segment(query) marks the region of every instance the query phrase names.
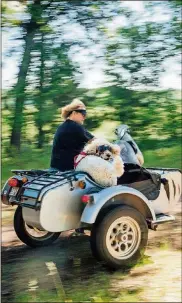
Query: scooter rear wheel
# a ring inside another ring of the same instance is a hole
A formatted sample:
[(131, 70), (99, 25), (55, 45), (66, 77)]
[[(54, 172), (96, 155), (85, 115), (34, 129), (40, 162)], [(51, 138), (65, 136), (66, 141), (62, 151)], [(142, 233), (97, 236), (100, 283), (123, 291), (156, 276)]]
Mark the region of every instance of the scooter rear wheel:
[(52, 243), (59, 237), (60, 233), (61, 232), (53, 232), (43, 231), (38, 229), (31, 226), (31, 227), (27, 225), (23, 218), (22, 211), (22, 207), (18, 206), (15, 212), (14, 219), (14, 229), (18, 237), (22, 242), (31, 247), (38, 247), (50, 245)]

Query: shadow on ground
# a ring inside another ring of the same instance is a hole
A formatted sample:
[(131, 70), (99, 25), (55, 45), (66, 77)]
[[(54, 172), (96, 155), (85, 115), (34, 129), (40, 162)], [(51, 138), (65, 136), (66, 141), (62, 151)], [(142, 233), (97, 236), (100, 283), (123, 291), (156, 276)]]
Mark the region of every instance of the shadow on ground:
[(114, 272), (106, 268), (95, 260), (92, 256), (90, 249), (89, 236), (80, 236), (78, 237), (61, 237), (50, 247), (39, 248), (33, 249), (29, 248), (24, 245), (2, 247), (2, 262), (5, 266), (2, 267), (2, 294), (3, 302), (8, 302), (12, 301), (15, 302), (24, 301), (23, 296), (33, 302), (32, 300), (38, 291), (40, 297), (44, 298), (45, 292), (52, 292), (53, 298), (64, 300), (67, 298), (78, 299), (84, 295), (87, 300), (95, 295), (95, 293), (99, 293), (98, 289), (102, 288), (101, 293), (102, 295), (107, 296), (109, 284), (109, 277)]
[(115, 272), (109, 270), (93, 258), (90, 248), (89, 237), (87, 236), (72, 237), (63, 235), (51, 246), (33, 249), (22, 244), (16, 237), (12, 237), (13, 232), (10, 227), (3, 227), (4, 231), (3, 239), (7, 240), (7, 234), (12, 240), (3, 242), (2, 251), (2, 302), (62, 302), (66, 301), (81, 302), (100, 302), (152, 302), (170, 302), (181, 302), (181, 239), (181, 212), (176, 215), (176, 221), (160, 226), (157, 232), (150, 231), (148, 247), (145, 254), (145, 258), (134, 268), (127, 272), (122, 270)]

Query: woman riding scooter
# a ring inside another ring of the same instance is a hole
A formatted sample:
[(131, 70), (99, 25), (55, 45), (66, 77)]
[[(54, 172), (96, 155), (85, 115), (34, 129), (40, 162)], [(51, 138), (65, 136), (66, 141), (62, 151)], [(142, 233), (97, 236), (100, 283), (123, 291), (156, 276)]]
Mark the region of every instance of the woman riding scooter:
[[(82, 150), (85, 144), (95, 137), (85, 129), (83, 125), (84, 121), (86, 117), (86, 107), (83, 102), (78, 99), (74, 99), (71, 103), (62, 108), (62, 116), (65, 121), (61, 124), (58, 127), (54, 137), (53, 144), (51, 159), (50, 167), (49, 171), (53, 171), (57, 170), (62, 172), (74, 169), (74, 157), (79, 154)], [(77, 229), (76, 232), (83, 233), (83, 229)]]

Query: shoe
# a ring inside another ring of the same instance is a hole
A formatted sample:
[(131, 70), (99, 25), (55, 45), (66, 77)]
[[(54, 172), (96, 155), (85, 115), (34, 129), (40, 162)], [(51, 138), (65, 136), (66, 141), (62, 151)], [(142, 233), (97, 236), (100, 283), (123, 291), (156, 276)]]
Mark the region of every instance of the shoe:
[(80, 228), (79, 229), (75, 229), (75, 230), (70, 236), (72, 237), (85, 235), (84, 230), (85, 229)]

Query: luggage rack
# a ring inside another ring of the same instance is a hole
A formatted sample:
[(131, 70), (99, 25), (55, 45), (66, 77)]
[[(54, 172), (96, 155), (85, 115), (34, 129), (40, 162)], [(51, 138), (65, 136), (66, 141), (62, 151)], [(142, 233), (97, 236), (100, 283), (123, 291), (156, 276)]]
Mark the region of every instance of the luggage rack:
[[(48, 187), (53, 186), (57, 184), (59, 185), (59, 182), (64, 180), (70, 183), (70, 191), (74, 190), (73, 181), (78, 181), (78, 175), (83, 175), (83, 174), (92, 182), (94, 186), (101, 189), (104, 188), (99, 185), (86, 173), (85, 172), (72, 170), (64, 172), (56, 171), (50, 171), (46, 170), (42, 171), (38, 170), (12, 170), (12, 172), (22, 176), (22, 175), (31, 176), (31, 180), (27, 181), (20, 189), (17, 195), (17, 198), (13, 197), (11, 203), (18, 204), (16, 205), (21, 205), (23, 207), (30, 208), (36, 210), (40, 210), (40, 208), (41, 202), (39, 201), (40, 195), (44, 194), (46, 192), (42, 193), (42, 191)], [(23, 197), (23, 202), (22, 200)]]
[[(70, 188), (71, 191), (73, 187), (72, 180), (76, 180), (76, 176), (79, 172), (71, 171), (67, 171), (65, 172), (47, 172), (37, 176), (33, 180), (29, 181), (23, 185), (19, 194), (19, 197), (26, 198), (31, 198), (37, 201), (35, 204), (32, 208), (37, 209), (38, 200), (41, 192), (48, 186), (53, 185), (57, 183), (66, 179), (70, 182), (71, 187)], [(22, 206), (26, 206), (29, 207), (26, 202), (25, 203), (21, 203)]]
[(64, 175), (72, 172), (73, 174), (74, 172), (74, 170), (70, 170), (65, 172), (61, 172), (56, 170), (53, 170), (51, 171), (47, 169), (43, 170), (30, 169), (32, 170), (11, 170), (11, 172), (19, 175), (22, 175), (37, 176), (39, 177), (43, 175), (48, 175), (52, 174), (57, 175)]

